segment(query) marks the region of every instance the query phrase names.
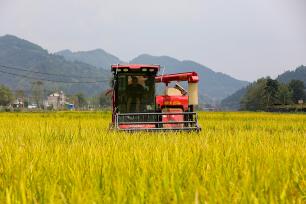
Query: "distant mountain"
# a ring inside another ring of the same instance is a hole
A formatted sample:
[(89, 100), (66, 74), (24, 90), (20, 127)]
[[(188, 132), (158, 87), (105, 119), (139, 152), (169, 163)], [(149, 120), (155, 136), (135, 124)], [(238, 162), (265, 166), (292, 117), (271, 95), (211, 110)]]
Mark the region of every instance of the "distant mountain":
[(101, 49), (94, 49), (96, 50), (86, 51), (73, 52), (69, 50), (65, 50), (54, 53), (57, 55), (63, 56), (66, 60), (73, 61), (71, 62), (77, 61), (89, 64), (98, 68), (101, 68), (109, 70), (111, 64), (119, 64), (124, 62), (119, 59), (119, 58), (113, 55), (108, 53), (105, 51)]
[(239, 110), (240, 108), (240, 102), (243, 97), (246, 93), (247, 89), (247, 87), (243, 87), (231, 95), (222, 100), (220, 106), (223, 108), (221, 109), (230, 110)]
[(301, 65), (293, 71), (287, 71), (277, 77), (277, 80), (284, 83), (289, 83), (291, 80), (296, 79), (294, 80), (299, 80), (303, 81), (306, 86), (306, 66), (302, 65)]
[[(57, 55), (49, 54), (48, 51), (37, 45), (30, 42), (11, 35), (6, 35), (1, 37), (0, 36), (0, 83), (8, 86), (13, 89), (22, 89), (28, 92), (31, 88), (31, 83), (34, 81), (40, 80), (44, 82), (44, 88), (48, 90), (53, 89), (62, 89), (68, 93), (73, 94), (78, 92), (82, 92), (88, 95), (94, 95), (106, 89), (109, 84), (107, 81), (110, 77), (110, 72), (81, 62), (71, 62), (66, 60), (62, 57)], [(106, 82), (87, 84), (77, 84), (56, 83), (45, 81), (50, 80), (70, 82), (91, 81), (106, 81)], [(41, 74), (37, 72), (56, 74), (52, 75)], [(21, 75), (24, 77), (17, 76), (15, 75)], [(36, 79), (30, 79), (28, 78), (38, 78)], [(1, 65), (5, 65), (6, 67), (1, 66)]]
[[(290, 82), (292, 80), (299, 80), (303, 81), (306, 86), (306, 66), (302, 65), (301, 66), (292, 71), (287, 71), (280, 75), (276, 78), (279, 82), (286, 83), (286, 84)], [(243, 88), (237, 91), (231, 95), (222, 100), (221, 105), (222, 108), (227, 109), (234, 110), (238, 110), (240, 107), (240, 102), (243, 96), (245, 95), (246, 91), (246, 87)]]
[[(195, 71), (199, 74), (200, 78), (199, 88), (200, 94), (201, 102), (215, 103), (217, 102), (241, 88), (247, 85), (249, 82), (238, 80), (228, 75), (222, 73), (216, 72), (205, 66), (198, 63), (192, 61), (186, 60), (181, 61), (167, 56), (152, 56), (147, 54), (143, 54), (130, 61), (130, 63), (154, 64), (158, 64), (165, 67), (164, 73), (177, 73), (182, 72)], [(163, 71), (161, 69), (160, 75)]]
[[(90, 51), (72, 52), (69, 50), (65, 50), (52, 54), (38, 45), (11, 35), (8, 35), (0, 37), (0, 65), (5, 65), (9, 67), (0, 67), (0, 83), (8, 86), (13, 89), (18, 89), (31, 90), (31, 83), (40, 79), (44, 84), (45, 89), (50, 90), (57, 89), (61, 89), (70, 95), (78, 92), (82, 92), (89, 96), (94, 95), (108, 88), (111, 75), (109, 68), (111, 64), (123, 63), (119, 58), (100, 49)], [(207, 67), (195, 62), (186, 60), (182, 61), (166, 56), (160, 56), (160, 57), (143, 54), (130, 61), (130, 63), (155, 64), (159, 64), (165, 67), (164, 73), (175, 73), (191, 71), (196, 71), (200, 76), (200, 82), (199, 86), (201, 103), (218, 103), (222, 99), (248, 84), (248, 82), (235, 79), (228, 75), (221, 73), (215, 72)], [(105, 81), (100, 83), (84, 84), (75, 83), (73, 84), (47, 82), (47, 80), (72, 82), (89, 81)], [(25, 69), (25, 71), (7, 68), (14, 67)], [(46, 73), (51, 73), (56, 75), (44, 75), (37, 72)], [(11, 75), (22, 75), (22, 77)], [(160, 75), (163, 71), (161, 69)]]

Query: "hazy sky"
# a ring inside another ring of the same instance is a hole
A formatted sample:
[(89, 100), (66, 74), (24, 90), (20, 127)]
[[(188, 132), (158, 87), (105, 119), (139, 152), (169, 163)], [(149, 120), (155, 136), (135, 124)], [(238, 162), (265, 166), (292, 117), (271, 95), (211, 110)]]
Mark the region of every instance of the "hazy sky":
[(124, 60), (128, 61), (142, 53), (171, 56), (181, 60), (186, 59), (194, 60), (211, 68), (215, 71), (223, 72), (243, 80), (253, 80), (259, 77), (268, 75), (275, 76), (279, 73), (306, 63), (306, 0), (149, 0), (39, 0), (0, 0), (0, 35), (11, 34), (32, 41), (53, 52), (65, 49), (70, 49), (74, 51), (102, 48)]

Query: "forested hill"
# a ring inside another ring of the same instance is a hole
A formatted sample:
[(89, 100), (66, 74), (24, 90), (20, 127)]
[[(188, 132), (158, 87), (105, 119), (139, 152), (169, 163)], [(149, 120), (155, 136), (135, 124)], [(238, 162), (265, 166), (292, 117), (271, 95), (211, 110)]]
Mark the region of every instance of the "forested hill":
[[(9, 35), (0, 37), (0, 66), (0, 84), (4, 84), (14, 90), (21, 89), (27, 92), (31, 87), (31, 83), (35, 81), (42, 81), (44, 84), (44, 89), (47, 90), (62, 89), (70, 94), (81, 92), (89, 96), (94, 95), (108, 88), (109, 84), (110, 72), (102, 69), (99, 69), (91, 65), (80, 62), (74, 62), (68, 61), (62, 57), (57, 55), (51, 54), (48, 51), (37, 45), (28, 41)], [(95, 83), (77, 83), (80, 82), (84, 82), (105, 81), (107, 82)], [(75, 82), (73, 83), (62, 83), (58, 81), (66, 82)], [(42, 73), (51, 73), (49, 74), (40, 74)], [(49, 82), (51, 81), (56, 81), (58, 82)]]
[[(277, 77), (276, 80), (282, 83), (288, 84), (291, 80), (298, 80), (303, 81), (305, 86), (306, 86), (306, 66), (302, 65), (292, 71), (287, 71)], [(245, 87), (237, 91), (233, 94), (229, 96), (222, 100), (221, 105), (222, 108), (233, 110), (238, 110), (240, 107), (240, 102), (242, 98), (246, 93), (247, 92), (247, 88)]]
[(292, 79), (299, 80), (303, 81), (306, 86), (306, 66), (302, 65), (292, 71), (287, 71), (277, 77), (277, 80), (284, 83), (289, 83)]
[(235, 110), (239, 110), (240, 108), (240, 102), (243, 97), (246, 93), (247, 91), (247, 87), (243, 87), (231, 95), (222, 100), (220, 105), (222, 109)]

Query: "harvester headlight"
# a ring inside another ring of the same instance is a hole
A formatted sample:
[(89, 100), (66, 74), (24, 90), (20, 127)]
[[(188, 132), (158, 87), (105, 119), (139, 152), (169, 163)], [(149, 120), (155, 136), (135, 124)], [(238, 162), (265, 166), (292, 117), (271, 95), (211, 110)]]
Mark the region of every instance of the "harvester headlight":
[(154, 69), (149, 69), (150, 72), (154, 72)]
[(121, 72), (122, 70), (121, 69), (117, 69), (117, 72)]
[(125, 72), (128, 72), (128, 69), (126, 68), (122, 70)]
[(147, 71), (147, 68), (143, 68), (142, 71), (145, 72)]

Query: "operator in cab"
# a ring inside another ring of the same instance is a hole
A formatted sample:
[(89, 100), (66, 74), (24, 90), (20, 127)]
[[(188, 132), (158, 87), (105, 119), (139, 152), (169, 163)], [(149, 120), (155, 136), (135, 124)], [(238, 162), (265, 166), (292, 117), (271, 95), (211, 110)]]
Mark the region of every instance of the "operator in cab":
[(141, 102), (142, 102), (145, 91), (144, 87), (140, 84), (138, 82), (138, 78), (134, 76), (133, 78), (132, 76), (132, 83), (126, 87), (128, 100), (127, 101), (127, 111), (131, 113), (138, 112), (142, 111), (141, 110)]

